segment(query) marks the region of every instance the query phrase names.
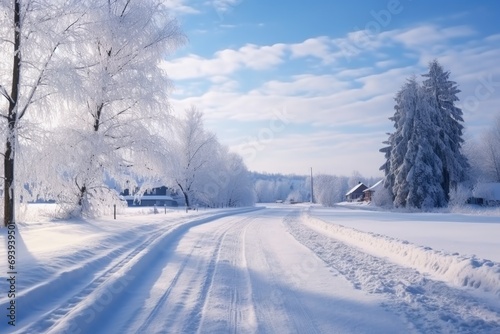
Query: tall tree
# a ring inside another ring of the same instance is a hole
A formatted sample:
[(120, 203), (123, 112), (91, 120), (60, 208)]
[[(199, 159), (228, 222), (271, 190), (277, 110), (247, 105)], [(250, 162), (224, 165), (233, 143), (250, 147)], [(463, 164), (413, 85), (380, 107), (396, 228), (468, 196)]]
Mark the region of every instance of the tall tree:
[(450, 191), (466, 179), (469, 166), (467, 160), (462, 152), (462, 142), (463, 124), (462, 112), (454, 103), (459, 100), (456, 95), (459, 91), (455, 82), (449, 81), (449, 72), (445, 72), (437, 61), (429, 63), (429, 73), (423, 76), (427, 78), (421, 87), (412, 76), (396, 95), (395, 115), (390, 118), (394, 123), (395, 130), (384, 143), (390, 145), (379, 150), (386, 156), (386, 161), (381, 168), (385, 173), (384, 186), (392, 193), (395, 207), (405, 207), (428, 208), (445, 206), (449, 202)]
[(248, 170), (242, 159), (238, 154), (230, 152), (228, 148), (219, 144), (216, 154), (212, 156), (211, 162), (206, 166), (209, 170), (203, 183), (203, 187), (197, 191), (197, 198), (202, 204), (210, 206), (218, 206), (220, 205), (228, 207), (247, 206), (255, 204), (255, 194)]
[(394, 183), (392, 187), (392, 192), (394, 195), (394, 204), (397, 208), (406, 206), (410, 185), (407, 178), (409, 172), (415, 162), (415, 152), (409, 149), (410, 140), (413, 139), (414, 145), (418, 145), (418, 137), (414, 135), (415, 127), (414, 121), (419, 102), (418, 89), (418, 85), (414, 78), (410, 78), (396, 96), (396, 112), (393, 118), (398, 120), (395, 124), (396, 130), (394, 136), (394, 140), (390, 155), (391, 159), (391, 167), (390, 172), (394, 179)]
[(173, 139), (170, 145), (170, 149), (171, 153), (168, 159), (168, 164), (169, 169), (166, 172), (183, 195), (186, 207), (193, 205), (193, 201), (196, 193), (203, 189), (203, 180), (206, 180), (210, 169), (209, 166), (212, 162), (212, 158), (217, 154), (217, 144), (216, 135), (205, 130), (203, 120), (203, 114), (193, 106), (186, 110), (185, 118), (176, 120), (173, 129)]
[(442, 188), (442, 165), (441, 158), (435, 154), (435, 145), (433, 133), (434, 129), (431, 119), (435, 111), (432, 107), (432, 102), (430, 96), (417, 82), (415, 77), (411, 77), (396, 95), (395, 99), (396, 103), (394, 116), (390, 118), (394, 123), (395, 130), (389, 137), (390, 146), (382, 150), (386, 155), (387, 161), (383, 167), (386, 173), (385, 186), (393, 196), (393, 204), (397, 207), (430, 208), (444, 205), (444, 192)]
[(395, 96), (395, 112), (393, 116), (389, 118), (394, 124), (395, 131), (389, 134), (388, 140), (384, 143), (390, 145), (379, 150), (386, 156), (386, 161), (380, 169), (385, 171), (385, 175), (384, 186), (392, 195), (396, 206), (405, 206), (406, 190), (404, 180), (404, 174), (409, 170), (402, 170), (407, 149), (415, 109), (418, 97), (417, 94), (417, 85), (415, 77), (411, 77)]
[(410, 126), (411, 130), (409, 137), (406, 155), (401, 170), (404, 180), (398, 177), (399, 181), (407, 185), (404, 192), (405, 198), (401, 199), (398, 193), (394, 203), (403, 202), (406, 207), (425, 209), (429, 209), (445, 205), (445, 194), (442, 186), (442, 162), (435, 152), (433, 139), (434, 129), (431, 119), (432, 110), (429, 96), (414, 80), (409, 82), (412, 92), (414, 105), (413, 115)]
[(436, 143), (435, 151), (442, 161), (442, 173), (443, 177), (442, 181), (442, 185), (446, 198), (448, 202), (450, 190), (455, 188), (458, 184), (466, 179), (469, 164), (461, 149), (464, 142), (463, 135), (463, 111), (454, 104), (460, 99), (456, 96), (460, 91), (457, 86), (456, 82), (449, 80), (450, 72), (444, 70), (437, 60), (433, 60), (429, 65), (428, 73), (424, 74), (423, 86), (430, 98), (431, 105), (435, 112), (431, 115), (434, 126)]
[(60, 59), (58, 53), (59, 47), (75, 38), (75, 29), (82, 16), (76, 1), (28, 1), (15, 0), (0, 2), (0, 51), (2, 55), (0, 62), (0, 93), (4, 98), (0, 105), (0, 119), (3, 123), (4, 135), (2, 139), (4, 148), (2, 153), (3, 173), (4, 217), (4, 226), (15, 222), (15, 209), (17, 184), (24, 184), (28, 181), (16, 171), (16, 162), (18, 158), (18, 152), (22, 144), (22, 136), (30, 132), (31, 128), (25, 124), (29, 114), (33, 112), (32, 119), (48, 115), (51, 107), (46, 103), (47, 97), (54, 93), (54, 87), (52, 79), (56, 76), (56, 68)]
[[(74, 114), (66, 118), (58, 145), (61, 149), (54, 151), (58, 156), (72, 157), (62, 168), (56, 166), (59, 188), (58, 197), (72, 213), (98, 213), (103, 205), (118, 201), (118, 190), (110, 187), (110, 183), (118, 184), (119, 188), (135, 186), (130, 183), (148, 174), (157, 176), (160, 170), (152, 171), (157, 154), (155, 147), (162, 147), (159, 133), (166, 127), (169, 119), (167, 94), (170, 83), (160, 64), (169, 53), (185, 41), (175, 18), (171, 16), (161, 0), (119, 0), (104, 2), (91, 0), (82, 2), (86, 7), (86, 27), (79, 44), (65, 50), (75, 71), (75, 77), (72, 89), (76, 90), (73, 102), (68, 102)], [(56, 165), (60, 165), (55, 158)]]

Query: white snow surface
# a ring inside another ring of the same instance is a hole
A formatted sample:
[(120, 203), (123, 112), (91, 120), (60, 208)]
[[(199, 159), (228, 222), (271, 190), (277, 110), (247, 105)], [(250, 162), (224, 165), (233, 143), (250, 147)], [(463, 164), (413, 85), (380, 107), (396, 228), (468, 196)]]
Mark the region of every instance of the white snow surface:
[[(0, 323), (0, 333), (491, 333), (500, 333), (500, 323), (500, 220), (498, 215), (401, 213), (359, 210), (345, 207), (329, 208), (305, 205), (270, 204), (263, 207), (232, 209), (214, 209), (186, 212), (180, 209), (153, 214), (153, 210), (144, 208), (126, 209), (114, 220), (112, 216), (97, 219), (51, 220), (40, 213), (51, 206), (36, 205), (31, 208), (32, 214), (16, 229), (16, 326), (9, 326), (7, 316)], [(3, 279), (0, 283), (0, 308), (5, 312), (12, 299), (7, 296), (8, 282)], [(7, 245), (7, 230), (2, 227), (0, 236)], [(2, 260), (0, 271), (5, 275), (9, 270)], [(7, 258), (6, 247), (1, 247), (0, 258)]]

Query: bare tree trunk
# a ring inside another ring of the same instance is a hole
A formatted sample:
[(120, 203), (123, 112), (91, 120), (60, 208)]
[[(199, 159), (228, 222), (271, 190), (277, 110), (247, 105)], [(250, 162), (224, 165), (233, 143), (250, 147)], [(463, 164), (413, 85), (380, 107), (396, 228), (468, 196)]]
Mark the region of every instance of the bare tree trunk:
[(15, 206), (14, 199), (14, 152), (10, 140), (7, 140), (4, 159), (4, 224), (6, 227), (10, 224), (15, 224), (14, 204)]
[(183, 192), (185, 200), (186, 206), (188, 208), (190, 207), (189, 198), (187, 192)]
[(178, 182), (176, 182), (178, 186), (183, 194), (185, 200), (186, 206), (186, 208), (189, 208), (190, 205), (189, 200), (188, 191), (185, 191), (181, 184)]
[(16, 0), (14, 6), (14, 53), (12, 79), (12, 85), (9, 103), (9, 112), (7, 117), (8, 127), (4, 157), (4, 225), (15, 224), (15, 186), (14, 181), (15, 159), (15, 153), (17, 137), (17, 131), (16, 131), (18, 119), (17, 110), (17, 105), (19, 93), (21, 57), (20, 46), (21, 41), (20, 34), (21, 25), (20, 8), (20, 0)]
[(78, 205), (81, 209), (83, 208), (84, 200), (86, 193), (87, 190), (85, 185), (80, 188), (80, 193), (78, 199)]

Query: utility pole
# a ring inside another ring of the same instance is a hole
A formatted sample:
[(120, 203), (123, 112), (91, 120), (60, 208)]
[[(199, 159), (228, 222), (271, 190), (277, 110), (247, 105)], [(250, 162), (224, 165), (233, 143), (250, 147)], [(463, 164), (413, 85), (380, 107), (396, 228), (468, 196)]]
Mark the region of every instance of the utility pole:
[(311, 183), (310, 181), (311, 187), (311, 203), (314, 203), (313, 185), (313, 181), (312, 166), (310, 169), (311, 173), (310, 171)]

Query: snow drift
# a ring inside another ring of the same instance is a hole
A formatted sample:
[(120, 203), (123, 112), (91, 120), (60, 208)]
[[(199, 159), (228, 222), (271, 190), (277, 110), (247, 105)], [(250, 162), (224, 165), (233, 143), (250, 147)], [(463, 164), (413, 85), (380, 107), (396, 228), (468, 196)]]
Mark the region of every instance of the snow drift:
[(318, 218), (312, 217), (310, 211), (305, 211), (301, 220), (309, 227), (341, 241), (357, 247), (373, 255), (387, 258), (393, 262), (413, 268), (423, 273), (431, 275), (435, 278), (456, 286), (467, 287), (488, 293), (500, 298), (500, 263), (480, 258), (435, 250), (429, 247), (419, 246), (406, 241), (370, 232), (364, 232), (337, 224), (327, 222)]

